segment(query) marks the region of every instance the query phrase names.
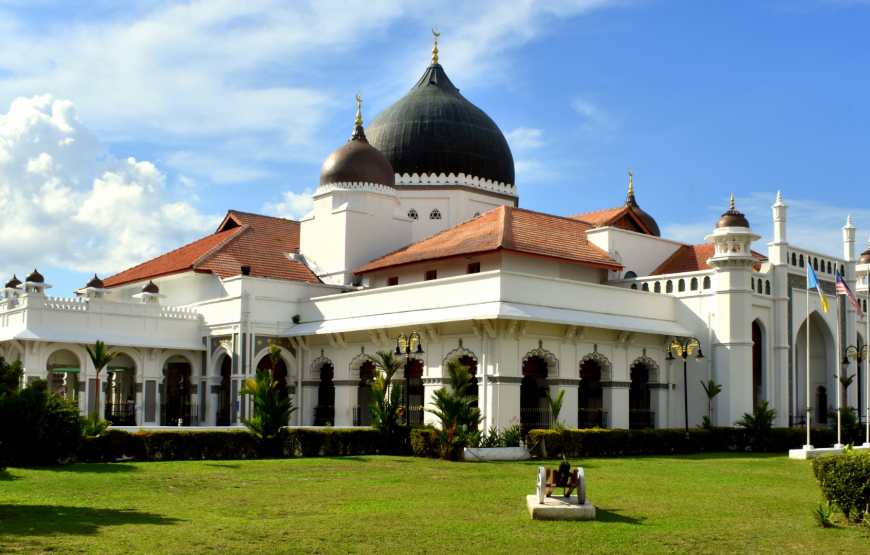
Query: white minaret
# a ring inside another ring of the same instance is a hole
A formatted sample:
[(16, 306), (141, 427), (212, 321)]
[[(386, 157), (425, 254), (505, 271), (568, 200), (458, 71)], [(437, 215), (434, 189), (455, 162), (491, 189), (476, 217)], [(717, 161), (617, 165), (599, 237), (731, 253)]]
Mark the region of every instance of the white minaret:
[[(844, 256), (845, 260), (850, 262), (855, 260), (855, 251), (856, 229), (852, 224), (850, 214), (847, 218), (847, 224), (842, 228), (843, 232), (844, 250)], [(846, 275), (842, 277), (846, 280)]]
[[(768, 255), (773, 268), (770, 279), (772, 286), (774, 324), (769, 334), (773, 355), (766, 368), (769, 386), (768, 390), (772, 389), (772, 383), (776, 383), (775, 395), (767, 397), (783, 400), (777, 408), (782, 425), (789, 425), (785, 419), (786, 413), (794, 412), (788, 404), (790, 398), (788, 386), (789, 359), (791, 354), (789, 347), (788, 318), (789, 318), (788, 305), (789, 298), (788, 287), (789, 255), (786, 234), (786, 216), (788, 207), (783, 202), (781, 192), (778, 191), (776, 201), (772, 207), (774, 227), (774, 241), (768, 244)], [(771, 381), (768, 376), (782, 376), (782, 379)]]
[(773, 211), (774, 231), (774, 241), (768, 245), (770, 262), (775, 265), (787, 265), (789, 261), (787, 249), (788, 243), (786, 237), (786, 215), (788, 207), (783, 203), (781, 193), (778, 191), (776, 202), (772, 207)]

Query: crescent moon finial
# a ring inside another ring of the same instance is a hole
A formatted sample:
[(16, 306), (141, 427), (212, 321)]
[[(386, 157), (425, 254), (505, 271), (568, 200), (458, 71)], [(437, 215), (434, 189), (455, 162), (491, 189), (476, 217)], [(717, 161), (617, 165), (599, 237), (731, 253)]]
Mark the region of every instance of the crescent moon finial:
[(432, 64), (437, 64), (439, 59), (438, 54), (438, 48), (437, 42), (440, 35), (438, 31), (438, 25), (436, 24), (432, 31), (434, 37), (432, 56)]
[(362, 126), (363, 122), (361, 114), (361, 103), (362, 101), (361, 96), (361, 92), (357, 92), (356, 99), (358, 104), (356, 117), (355, 124), (357, 126)]

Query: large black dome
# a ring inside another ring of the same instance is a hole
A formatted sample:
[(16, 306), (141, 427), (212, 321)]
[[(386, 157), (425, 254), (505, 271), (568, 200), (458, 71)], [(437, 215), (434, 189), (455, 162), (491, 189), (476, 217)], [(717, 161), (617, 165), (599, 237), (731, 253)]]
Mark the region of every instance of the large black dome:
[(384, 154), (397, 174), (459, 174), (514, 185), (515, 173), (512, 155), (505, 137), (492, 119), (462, 96), (446, 75), (441, 65), (433, 62), (428, 68), (418, 83), (404, 97), (377, 116), (366, 129), (369, 142)]

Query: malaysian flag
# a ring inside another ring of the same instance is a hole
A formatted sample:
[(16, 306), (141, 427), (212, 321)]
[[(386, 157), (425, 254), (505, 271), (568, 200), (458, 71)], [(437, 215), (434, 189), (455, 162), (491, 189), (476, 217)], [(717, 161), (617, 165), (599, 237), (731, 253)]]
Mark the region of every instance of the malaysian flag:
[(836, 276), (836, 294), (845, 294), (848, 298), (858, 314), (860, 319), (864, 319), (864, 314), (859, 303), (853, 293), (843, 281), (838, 270)]

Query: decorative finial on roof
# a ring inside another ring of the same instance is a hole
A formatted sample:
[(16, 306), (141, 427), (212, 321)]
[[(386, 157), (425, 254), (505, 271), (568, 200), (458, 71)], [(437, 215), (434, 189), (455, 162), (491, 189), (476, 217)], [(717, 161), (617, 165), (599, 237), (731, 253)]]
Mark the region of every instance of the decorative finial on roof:
[(849, 215), (847, 215), (847, 221), (846, 226), (848, 227), (852, 227), (851, 216)]
[(782, 203), (781, 191), (778, 191), (777, 196), (777, 201), (778, 203)]
[(357, 107), (357, 111), (355, 123), (356, 126), (362, 126), (363, 122), (361, 114), (361, 94), (358, 92), (356, 96), (356, 100), (358, 105)]
[(630, 195), (634, 195), (632, 178), (633, 177), (632, 170), (630, 169), (628, 170), (629, 180), (629, 189), (628, 194)]
[(432, 31), (434, 38), (432, 56), (432, 63), (437, 64), (439, 59), (438, 54), (437, 40), (440, 35), (438, 31), (438, 25), (436, 24)]
[(730, 205), (730, 210), (734, 210), (735, 208), (734, 200), (734, 196), (732, 192), (731, 196)]
[(368, 143), (363, 127), (363, 122), (361, 114), (361, 104), (362, 100), (360, 91), (356, 94), (357, 107), (357, 111), (354, 130), (349, 141), (360, 141)]

